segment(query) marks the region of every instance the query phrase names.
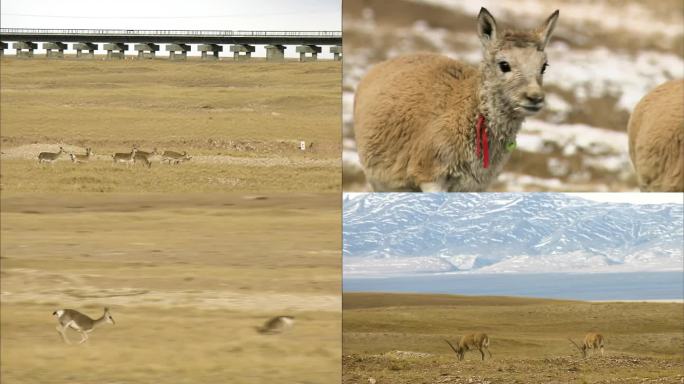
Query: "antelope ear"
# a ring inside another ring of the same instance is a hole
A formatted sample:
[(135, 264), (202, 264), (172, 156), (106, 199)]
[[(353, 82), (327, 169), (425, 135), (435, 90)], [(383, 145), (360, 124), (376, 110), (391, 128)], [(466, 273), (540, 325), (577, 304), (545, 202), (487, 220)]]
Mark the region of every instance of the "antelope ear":
[(544, 50), (548, 43), (555, 27), (557, 20), (559, 16), (559, 10), (554, 11), (547, 19), (543, 25), (539, 29), (539, 34), (541, 42), (540, 50)]
[(496, 36), (497, 30), (496, 22), (494, 18), (491, 14), (486, 8), (482, 7), (478, 15), (478, 36), (484, 47), (486, 47), (496, 40)]

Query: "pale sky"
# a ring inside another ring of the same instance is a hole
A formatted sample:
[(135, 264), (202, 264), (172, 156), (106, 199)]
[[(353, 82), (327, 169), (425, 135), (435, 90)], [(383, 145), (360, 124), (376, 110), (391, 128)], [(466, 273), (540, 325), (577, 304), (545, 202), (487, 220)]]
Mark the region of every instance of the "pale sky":
[(568, 193), (568, 195), (576, 196), (595, 201), (640, 204), (654, 204), (675, 203), (684, 204), (684, 194), (680, 193), (640, 193), (636, 192), (634, 193)]
[[(146, 1), (134, 0), (100, 1), (72, 0), (1, 0), (0, 5), (0, 25), (4, 28), (140, 29), (178, 29), (201, 30), (205, 29), (230, 30), (281, 30), (304, 31), (341, 31), (341, 0), (192, 0), (150, 0)], [(292, 57), (297, 56), (294, 47), (288, 47), (285, 53)], [(263, 56), (264, 47), (257, 47), (256, 56)], [(323, 57), (331, 57), (326, 46)], [(223, 55), (230, 55), (225, 46)]]
[[(628, 192), (621, 192), (619, 193), (565, 193), (568, 195), (575, 196), (590, 200), (602, 202), (633, 203), (631, 204), (664, 204), (669, 203), (684, 204), (684, 193), (650, 193)], [(344, 195), (353, 198), (364, 193), (345, 193)]]

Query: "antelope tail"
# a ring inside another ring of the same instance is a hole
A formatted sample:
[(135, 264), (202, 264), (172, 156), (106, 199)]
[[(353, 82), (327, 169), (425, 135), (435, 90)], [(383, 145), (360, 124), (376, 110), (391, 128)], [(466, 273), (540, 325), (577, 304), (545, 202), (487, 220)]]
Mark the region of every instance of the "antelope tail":
[(445, 338), (444, 340), (458, 356), (459, 353), (458, 350), (447, 340)]

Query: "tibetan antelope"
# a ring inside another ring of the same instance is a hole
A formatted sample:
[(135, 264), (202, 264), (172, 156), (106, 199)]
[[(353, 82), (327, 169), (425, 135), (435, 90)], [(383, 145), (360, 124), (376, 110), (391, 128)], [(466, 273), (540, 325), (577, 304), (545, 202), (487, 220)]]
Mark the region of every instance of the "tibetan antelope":
[(603, 334), (592, 332), (586, 334), (583, 341), (581, 346), (577, 345), (572, 339), (568, 339), (578, 348), (584, 358), (588, 357), (587, 356), (587, 350), (590, 349), (592, 350), (592, 355), (597, 351), (595, 350), (600, 350), (602, 357), (604, 353), (604, 339)]
[(116, 153), (111, 157), (113, 157), (113, 161), (115, 164), (118, 163), (124, 163), (128, 165), (130, 165), (134, 163), (135, 155), (137, 151), (135, 148), (129, 153)]
[(292, 327), (294, 323), (294, 317), (290, 316), (277, 316), (267, 321), (264, 325), (260, 327), (256, 327), (257, 331), (262, 334), (273, 334), (280, 333)]
[(441, 192), (476, 192), (485, 190), (495, 181), (509, 159), (515, 147), (516, 137), (525, 119), (541, 111), (545, 104), (545, 93), (542, 87), (544, 74), (548, 66), (545, 49), (549, 42), (559, 16), (559, 10), (552, 13), (538, 28), (531, 30), (506, 30), (499, 28), (493, 16), (482, 7), (477, 19), (477, 34), (483, 48), (483, 57), (479, 67), (436, 54), (416, 54), (395, 58), (373, 67), (358, 84), (354, 101), (354, 127), (359, 158), (371, 187), (376, 192), (404, 191)]
[(59, 151), (55, 153), (51, 152), (42, 152), (38, 154), (39, 163), (52, 163), (58, 159), (63, 153), (65, 153), (64, 149), (60, 145), (59, 150)]
[(65, 333), (68, 328), (70, 328), (80, 333), (82, 337), (79, 344), (88, 340), (88, 333), (93, 331), (98, 326), (105, 323), (115, 324), (114, 320), (106, 306), (103, 315), (97, 319), (93, 319), (73, 309), (60, 309), (53, 312), (53, 315), (57, 317), (59, 324), (56, 328), (62, 337), (64, 342), (70, 344), (70, 342)]
[(86, 148), (86, 153), (85, 155), (81, 155), (73, 153), (70, 153), (70, 157), (73, 163), (84, 163), (89, 161), (92, 155), (92, 149), (90, 148)]
[(188, 153), (184, 151), (182, 154), (174, 151), (164, 151), (161, 156), (161, 161), (164, 162), (166, 161), (170, 164), (179, 164), (179, 163), (187, 161), (191, 159), (192, 158), (186, 154)]
[(149, 169), (151, 166), (151, 161), (149, 160), (149, 156), (139, 152), (136, 152), (133, 158), (133, 163), (135, 164), (139, 162), (148, 167)]
[(484, 361), (485, 355), (484, 350), (486, 350), (491, 359), (492, 355), (488, 348), (489, 346), (489, 337), (484, 333), (472, 333), (464, 336), (457, 340), (456, 347), (452, 343), (445, 339), (446, 342), (457, 355), (461, 362), (464, 358), (465, 352), (471, 350), (479, 350)]

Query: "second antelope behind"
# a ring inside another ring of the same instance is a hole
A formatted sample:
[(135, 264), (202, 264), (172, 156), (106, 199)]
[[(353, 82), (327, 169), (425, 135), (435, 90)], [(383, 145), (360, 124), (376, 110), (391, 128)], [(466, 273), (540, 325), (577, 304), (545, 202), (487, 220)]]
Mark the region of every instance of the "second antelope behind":
[(485, 358), (485, 352), (486, 350), (491, 360), (492, 355), (488, 348), (489, 346), (489, 339), (486, 333), (471, 333), (473, 334), (468, 334), (458, 339), (456, 345), (453, 345), (452, 343), (445, 339), (446, 342), (458, 356), (459, 361), (463, 360), (466, 351), (473, 350), (479, 350), (483, 361)]

